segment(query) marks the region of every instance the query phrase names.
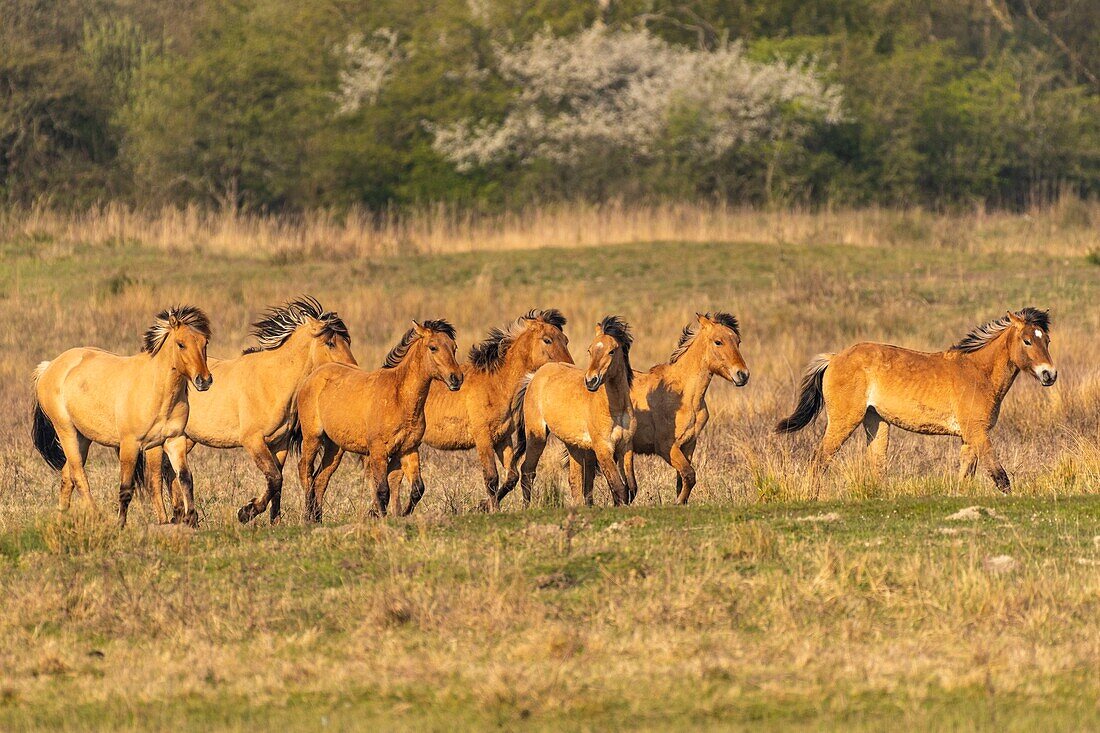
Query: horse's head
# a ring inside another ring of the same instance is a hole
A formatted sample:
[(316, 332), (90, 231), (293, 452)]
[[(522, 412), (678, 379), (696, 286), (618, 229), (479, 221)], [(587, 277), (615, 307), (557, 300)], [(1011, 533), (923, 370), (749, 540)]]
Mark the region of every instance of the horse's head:
[(357, 361), (352, 352), (348, 335), (346, 329), (334, 329), (331, 324), (321, 320), (309, 318), (304, 326), (309, 329), (310, 337), (310, 360), (316, 367), (331, 362), (350, 365), (357, 365)]
[(202, 311), (192, 306), (177, 306), (165, 310), (158, 314), (154, 323), (145, 333), (143, 347), (145, 351), (155, 355), (165, 350), (164, 354), (170, 361), (174, 370), (186, 376), (198, 391), (207, 391), (214, 381), (207, 364), (207, 346), (211, 333), (208, 319)]
[(533, 312), (524, 318), (525, 327), (523, 332), (516, 340), (517, 345), (524, 349), (526, 371), (531, 372), (550, 362), (574, 363), (568, 348), (568, 339), (564, 333), (565, 318), (555, 309), (545, 311)]
[(1049, 387), (1055, 383), (1058, 373), (1052, 362), (1049, 352), (1050, 332), (1049, 312), (1027, 307), (1016, 313), (1011, 312), (1007, 314), (1013, 330), (1009, 335), (1009, 358), (1016, 367), (1033, 375), (1043, 387)]
[(698, 314), (699, 330), (695, 338), (701, 339), (705, 349), (704, 356), (704, 364), (709, 371), (733, 383), (739, 387), (743, 386), (749, 381), (749, 370), (739, 350), (741, 339), (738, 323), (735, 317), (726, 313)]
[(632, 344), (632, 337), (628, 324), (617, 316), (606, 316), (597, 327), (594, 340), (588, 350), (590, 361), (584, 375), (584, 383), (587, 390), (594, 393), (607, 380), (608, 376), (620, 368), (624, 370), (628, 384), (632, 381), (632, 372), (629, 361), (629, 351)]
[(424, 348), (424, 362), (430, 378), (440, 380), (452, 391), (457, 391), (463, 383), (464, 376), (456, 357), (457, 345), (455, 339), (455, 331), (449, 322), (442, 320), (427, 320), (422, 324), (414, 320), (414, 329)]

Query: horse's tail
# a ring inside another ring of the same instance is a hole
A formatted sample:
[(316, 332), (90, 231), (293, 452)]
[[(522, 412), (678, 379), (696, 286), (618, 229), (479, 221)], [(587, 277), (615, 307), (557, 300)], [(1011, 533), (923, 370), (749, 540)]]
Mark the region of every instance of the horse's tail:
[[(133, 486), (140, 489), (146, 488), (146, 459), (144, 450), (139, 450), (135, 461), (133, 477)], [(161, 471), (163, 475), (163, 466), (167, 461), (162, 459), (162, 466)]]
[(296, 420), (288, 435), (288, 442), (287, 446), (289, 454), (296, 455), (300, 455), (300, 451), (303, 440), (303, 435), (300, 421)]
[(823, 380), (824, 374), (834, 354), (819, 354), (812, 359), (805, 371), (802, 378), (798, 403), (793, 413), (788, 417), (778, 422), (775, 427), (775, 433), (790, 433), (800, 430), (810, 424), (817, 416), (824, 404), (823, 387)]
[(512, 403), (512, 411), (517, 437), (515, 452), (517, 458), (525, 454), (527, 442), (526, 440), (525, 419), (523, 404), (527, 390), (534, 376), (533, 372), (524, 377), (513, 398)]
[[(61, 470), (67, 461), (54, 426), (39, 404), (36, 391), (33, 407), (32, 436), (35, 447), (49, 466), (55, 470)], [(49, 365), (50, 361), (44, 361), (37, 366), (32, 375), (33, 382), (35, 386), (43, 373)]]

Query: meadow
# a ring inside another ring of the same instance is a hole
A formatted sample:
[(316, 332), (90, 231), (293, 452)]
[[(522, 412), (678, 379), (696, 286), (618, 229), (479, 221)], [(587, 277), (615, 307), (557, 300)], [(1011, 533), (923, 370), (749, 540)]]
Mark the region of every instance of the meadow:
[[(1069, 199), (1056, 207), (1017, 215), (883, 210), (762, 212), (705, 206), (562, 207), (493, 218), (436, 210), (405, 218), (310, 215), (291, 221), (183, 210), (141, 214), (114, 207), (73, 216), (37, 209), (0, 215), (0, 673), (0, 729), (322, 729), (725, 727), (878, 729), (899, 723), (929, 728), (1082, 729), (1100, 726), (1100, 308), (1100, 207)], [(346, 318), (360, 363), (374, 368), (414, 318), (450, 318), (464, 349), (533, 306), (563, 309), (574, 358), (581, 359), (600, 316), (617, 312), (635, 327), (635, 368), (666, 360), (695, 311), (729, 310), (740, 318), (751, 379), (744, 389), (716, 381), (710, 390), (711, 422), (696, 454), (700, 481), (689, 508), (673, 507), (673, 470), (653, 459), (639, 459), (640, 496), (632, 508), (613, 510), (601, 481), (595, 510), (569, 508), (564, 473), (548, 451), (529, 511), (511, 496), (499, 516), (475, 513), (483, 488), (474, 455), (423, 451), (427, 494), (412, 519), (366, 520), (367, 486), (353, 461), (340, 468), (327, 499), (325, 527), (304, 527), (297, 479), (288, 468), (283, 526), (237, 524), (235, 509), (262, 488), (262, 479), (243, 453), (196, 449), (193, 459), (200, 529), (153, 526), (149, 506), (138, 499), (121, 534), (108, 519), (117, 502), (117, 462), (108, 450), (93, 448), (88, 476), (106, 517), (56, 511), (58, 480), (34, 451), (29, 438), (31, 368), (74, 344), (134, 352), (154, 312), (175, 301), (200, 305), (214, 320), (211, 356), (230, 356), (249, 344), (247, 327), (263, 308), (307, 292)], [(860, 340), (882, 340), (928, 350), (947, 348), (973, 327), (1027, 304), (1050, 309), (1058, 383), (1046, 390), (1023, 374), (1007, 398), (993, 440), (1015, 490), (1002, 498), (986, 477), (959, 482), (957, 440), (893, 433), (887, 479), (871, 477), (858, 440), (846, 445), (813, 503), (803, 474), (822, 423), (788, 439), (770, 429), (794, 405), (796, 380), (809, 357)]]

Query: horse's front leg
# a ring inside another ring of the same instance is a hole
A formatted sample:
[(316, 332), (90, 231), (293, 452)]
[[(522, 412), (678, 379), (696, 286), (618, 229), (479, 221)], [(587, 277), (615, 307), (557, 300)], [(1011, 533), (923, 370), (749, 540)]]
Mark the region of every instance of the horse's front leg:
[(481, 465), (487, 498), (480, 505), (481, 510), (494, 511), (500, 510), (497, 496), (500, 489), (499, 474), (497, 466), (497, 454), (491, 442), (491, 437), (486, 432), (478, 435), (474, 445)]
[(188, 445), (186, 440), (165, 442), (164, 451), (175, 474), (178, 485), (178, 498), (182, 504), (179, 514), (181, 522), (192, 527), (198, 527), (198, 514), (194, 504), (194, 487), (193, 478), (187, 463)]
[(160, 445), (145, 451), (145, 487), (148, 500), (151, 504), (159, 524), (166, 524), (168, 520), (163, 498), (163, 490), (162, 471), (164, 456), (164, 450)]
[(262, 497), (255, 497), (238, 509), (238, 520), (242, 523), (247, 523), (270, 506), (270, 521), (276, 524), (281, 512), (281, 495), (283, 480), (281, 466), (275, 457), (262, 432), (252, 432), (242, 443), (266, 479), (266, 491)]
[(629, 493), (619, 468), (614, 451), (611, 445), (604, 443), (598, 443), (593, 446), (597, 462), (604, 477), (612, 491), (613, 503), (617, 506), (629, 503)]
[(961, 447), (960, 452), (960, 457), (959, 480), (963, 481), (971, 478), (975, 475), (978, 462), (978, 457), (970, 445), (964, 442)]
[(377, 446), (371, 449), (367, 459), (367, 467), (370, 473), (370, 480), (375, 488), (374, 505), (368, 513), (371, 516), (384, 518), (387, 514), (390, 495), (389, 480), (389, 457), (384, 448)]
[(1011, 485), (1007, 473), (998, 460), (987, 434), (983, 433), (971, 440), (967, 440), (978, 461), (993, 481), (999, 491), (1005, 494), (1011, 493)]
[(671, 447), (669, 455), (671, 464), (677, 472), (681, 488), (677, 495), (676, 502), (682, 505), (687, 504), (691, 494), (697, 482), (696, 472), (691, 460), (683, 445), (674, 443)]
[(125, 527), (127, 519), (128, 508), (133, 496), (135, 474), (141, 453), (140, 445), (135, 441), (122, 441), (119, 450), (120, 469), (119, 504), (118, 521), (120, 528)]
[(421, 474), (418, 449), (403, 455), (400, 460), (404, 474), (410, 485), (410, 494), (408, 503), (401, 513), (401, 516), (407, 516), (411, 514), (424, 495), (425, 489)]

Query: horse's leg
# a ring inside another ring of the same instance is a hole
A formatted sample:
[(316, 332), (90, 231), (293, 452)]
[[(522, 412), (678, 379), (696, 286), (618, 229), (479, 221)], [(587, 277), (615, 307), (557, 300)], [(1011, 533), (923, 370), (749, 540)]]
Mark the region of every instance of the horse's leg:
[[(530, 504), (538, 464), (547, 442), (547, 436), (545, 430), (540, 432), (528, 430), (527, 435), (527, 442), (523, 465), (521, 471), (521, 488), (525, 507)], [(506, 485), (497, 496), (498, 502), (503, 500), (506, 495), (505, 491)]]
[(404, 482), (407, 478), (411, 486), (412, 479), (404, 472), (398, 457), (390, 461), (389, 468), (388, 483), (390, 490), (390, 498), (388, 508), (390, 514), (400, 515), (402, 510), (401, 503), (401, 490)]
[(485, 486), (487, 497), (480, 506), (489, 511), (496, 511), (499, 507), (497, 496), (500, 490), (499, 473), (497, 465), (497, 454), (491, 441), (491, 437), (486, 433), (479, 433), (475, 440), (476, 451), (481, 464), (483, 479)]
[(373, 450), (368, 459), (368, 465), (371, 479), (375, 487), (374, 505), (369, 513), (373, 516), (383, 517), (387, 515), (390, 491), (389, 486), (389, 458), (380, 450)]
[(631, 448), (624, 452), (622, 460), (622, 477), (627, 488), (627, 503), (630, 504), (635, 500), (638, 492), (638, 485), (634, 470), (634, 452)]
[(592, 451), (583, 451), (583, 458), (581, 458), (582, 478), (581, 500), (585, 506), (593, 506), (593, 497), (594, 485), (598, 464), (595, 455)]
[(70, 456), (63, 441), (62, 446), (66, 453), (66, 462), (62, 469), (62, 479), (61, 492), (59, 498), (59, 511), (66, 511), (70, 508), (72, 491), (77, 484), (73, 467), (77, 462), (81, 467), (86, 463), (90, 442), (78, 434), (74, 458)]
[(98, 513), (98, 507), (92, 495), (84, 467), (86, 462), (91, 442), (73, 428), (66, 431), (58, 430), (58, 438), (66, 458), (65, 467), (69, 468), (70, 481), (69, 494), (65, 495), (64, 474), (62, 485), (62, 494), (58, 507), (63, 511), (68, 509), (73, 484), (94, 512)]
[(410, 481), (410, 494), (408, 503), (400, 515), (405, 516), (410, 515), (424, 495), (425, 487), (421, 476), (418, 450), (415, 450), (400, 457), (405, 477)]
[(584, 482), (585, 474), (585, 458), (586, 450), (568, 447), (568, 480), (574, 504), (577, 505), (584, 503), (585, 492), (585, 486)]
[[(188, 467), (187, 460), (189, 446), (187, 441), (171, 441), (164, 444), (164, 451), (176, 476), (174, 484), (178, 484), (177, 495), (183, 506), (178, 510), (179, 522), (192, 527), (198, 527), (198, 514), (194, 502), (194, 488), (193, 477)], [(175, 508), (174, 513), (178, 513)]]
[(322, 521), (322, 512), (324, 499), (328, 486), (333, 475), (340, 465), (345, 451), (326, 436), (322, 436), (323, 450), (321, 461), (313, 481), (313, 516), (307, 517), (308, 521), (317, 522)]
[(118, 521), (120, 528), (125, 527), (127, 519), (128, 509), (132, 499), (134, 489), (135, 471), (141, 450), (139, 443), (128, 441), (122, 441), (119, 450), (120, 472)]
[(960, 461), (959, 480), (963, 481), (971, 478), (975, 475), (978, 462), (978, 457), (972, 447), (964, 441), (960, 450)]
[(628, 494), (625, 483), (622, 478), (613, 450), (610, 446), (596, 442), (594, 449), (596, 460), (612, 492), (613, 502), (616, 506), (627, 503)]
[(885, 478), (886, 470), (886, 463), (889, 439), (889, 424), (879, 416), (875, 410), (868, 410), (863, 420), (863, 427), (866, 435), (868, 455), (874, 475), (880, 481)]
[[(520, 478), (520, 465), (524, 455), (517, 450), (509, 435), (494, 448), (501, 466), (507, 470), (507, 474), (503, 483), (498, 491), (498, 495), (510, 493), (518, 483)], [(500, 509), (498, 502), (495, 509)]]
[(162, 468), (164, 456), (164, 450), (160, 445), (146, 451), (146, 463), (145, 478), (146, 496), (154, 511), (158, 524), (166, 524), (168, 520), (163, 498), (162, 473)]
[(685, 454), (681, 445), (675, 443), (671, 446), (669, 455), (670, 461), (678, 474), (680, 490), (677, 495), (676, 502), (682, 505), (687, 503), (697, 481), (696, 472), (690, 458)]
[(270, 519), (272, 523), (277, 522), (281, 509), (282, 471), (262, 433), (256, 432), (251, 434), (242, 441), (243, 446), (252, 457), (254, 462), (264, 475), (267, 484), (265, 494), (261, 497), (255, 497), (239, 508), (237, 515), (239, 523), (247, 523), (270, 506)]
[(967, 441), (978, 460), (987, 473), (994, 482), (998, 490), (1005, 494), (1010, 494), (1011, 486), (1007, 473), (998, 460), (989, 439), (987, 434), (983, 433), (978, 436)]
[(320, 436), (304, 434), (299, 451), (298, 471), (300, 484), (305, 500), (305, 517), (307, 522), (320, 522), (320, 507), (316, 505), (314, 490), (314, 464), (317, 454), (321, 448), (321, 441)]

